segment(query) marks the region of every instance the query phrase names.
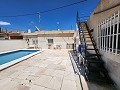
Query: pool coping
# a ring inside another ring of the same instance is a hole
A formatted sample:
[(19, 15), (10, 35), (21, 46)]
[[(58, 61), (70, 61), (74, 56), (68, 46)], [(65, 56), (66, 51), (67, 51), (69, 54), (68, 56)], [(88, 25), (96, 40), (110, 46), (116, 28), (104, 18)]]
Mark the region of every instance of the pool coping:
[(15, 51), (22, 50), (39, 50), (39, 51), (33, 53), (22, 57), (9, 62), (4, 64), (0, 65), (0, 71), (9, 67), (17, 63), (29, 58), (43, 51), (44, 50), (41, 51), (38, 49), (16, 49), (18, 50), (13, 50), (5, 52), (0, 53), (1, 54), (3, 54)]

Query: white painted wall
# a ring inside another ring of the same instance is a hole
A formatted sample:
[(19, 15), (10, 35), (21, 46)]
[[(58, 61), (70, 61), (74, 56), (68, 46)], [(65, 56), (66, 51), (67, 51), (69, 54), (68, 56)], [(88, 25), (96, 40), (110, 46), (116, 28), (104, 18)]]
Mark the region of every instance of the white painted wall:
[[(74, 41), (73, 41), (73, 37), (38, 37), (38, 47), (41, 47), (42, 49), (48, 49), (48, 42), (47, 39), (53, 39), (53, 42), (54, 42), (53, 45), (51, 47), (52, 50), (54, 47), (55, 43), (56, 45), (61, 45), (61, 47), (62, 49), (66, 49), (66, 46), (68, 42), (68, 44), (72, 44)], [(64, 40), (66, 40), (64, 41)], [(63, 38), (64, 38), (64, 39)], [(65, 42), (66, 41), (66, 42)]]
[(25, 40), (0, 40), (0, 52), (3, 52), (13, 50), (20, 49), (27, 48), (27, 44)]
[[(104, 10), (113, 6), (120, 3), (120, 0), (101, 0), (101, 1), (97, 7), (96, 7), (94, 11), (91, 15), (87, 22), (89, 26), (90, 29), (94, 29), (93, 35), (96, 42), (97, 42), (97, 37), (98, 27), (97, 27), (99, 23), (103, 21), (104, 20), (109, 19), (107, 18), (113, 15), (113, 14), (118, 12), (119, 9), (120, 11), (120, 5), (116, 7), (110, 9), (106, 11), (96, 14), (93, 13), (96, 12)], [(120, 88), (120, 55), (115, 55), (112, 53), (108, 53), (104, 51), (100, 51), (101, 54), (103, 59), (105, 62), (105, 64), (109, 71), (109, 73), (112, 78)]]

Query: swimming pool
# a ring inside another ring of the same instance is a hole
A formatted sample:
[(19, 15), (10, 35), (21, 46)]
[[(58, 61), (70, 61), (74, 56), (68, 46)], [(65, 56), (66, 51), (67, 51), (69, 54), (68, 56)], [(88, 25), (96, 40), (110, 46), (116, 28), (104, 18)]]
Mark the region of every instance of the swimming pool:
[(0, 54), (0, 70), (1, 70), (10, 66), (21, 61), (30, 57), (40, 52), (39, 50), (31, 50), (25, 49), (27, 50), (23, 49), (25, 50), (17, 50), (9, 52), (3, 53)]

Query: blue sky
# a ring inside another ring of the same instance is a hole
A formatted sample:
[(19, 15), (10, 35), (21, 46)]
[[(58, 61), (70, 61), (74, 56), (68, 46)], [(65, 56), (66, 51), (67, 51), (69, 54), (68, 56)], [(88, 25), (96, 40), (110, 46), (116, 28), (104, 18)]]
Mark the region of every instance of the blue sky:
[[(64, 8), (58, 10), (45, 13), (40, 14), (40, 24), (39, 22), (38, 15), (25, 16), (19, 17), (0, 17), (0, 22), (6, 22), (11, 25), (0, 25), (0, 27), (6, 28), (10, 30), (16, 30), (14, 29), (28, 31), (26, 30), (31, 29), (33, 31), (35, 30), (35, 26), (39, 27), (41, 31), (42, 30), (57, 30), (57, 22), (59, 22), (59, 23), (58, 27), (62, 30), (67, 30), (71, 29), (71, 25), (75, 30), (76, 20), (76, 12), (78, 11), (80, 15), (80, 17), (87, 16), (89, 16), (99, 2), (101, 0), (88, 0), (84, 2), (79, 4)], [(0, 16), (9, 16), (20, 15), (24, 14), (35, 13), (45, 11), (51, 9), (52, 9), (66, 5), (80, 1), (81, 0), (0, 0)], [(81, 19), (84, 20), (88, 18), (86, 18)]]

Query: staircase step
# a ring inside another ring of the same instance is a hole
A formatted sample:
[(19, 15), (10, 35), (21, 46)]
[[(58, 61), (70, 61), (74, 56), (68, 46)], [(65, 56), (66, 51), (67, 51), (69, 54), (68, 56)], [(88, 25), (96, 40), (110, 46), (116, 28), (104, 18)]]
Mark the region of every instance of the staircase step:
[(111, 79), (107, 77), (103, 77), (103, 76), (90, 73), (86, 75), (87, 79), (90, 81), (97, 82), (101, 82), (109, 84), (114, 84), (112, 80)]
[(93, 44), (86, 44), (89, 46), (93, 46)]
[(80, 31), (80, 33), (87, 33), (88, 35), (88, 32), (86, 31)]
[(82, 31), (85, 33), (90, 33), (87, 31)]
[(88, 64), (89, 63), (103, 63), (103, 61), (99, 60), (96, 58), (89, 58), (87, 57)]
[(90, 34), (87, 32), (82, 32), (85, 34)]
[(87, 50), (99, 50), (97, 49), (91, 48), (87, 48)]
[(100, 56), (102, 55), (94, 54), (88, 54), (90, 55), (86, 55), (86, 57), (92, 57), (96, 56)]
[(89, 72), (109, 72), (104, 68), (92, 66), (88, 66), (87, 68)]
[(86, 42), (93, 42), (90, 40), (86, 40)]
[(84, 37), (87, 38), (91, 38), (89, 37)]
[(85, 26), (83, 31), (88, 31)]
[(90, 35), (88, 34), (83, 34), (86, 35)]

